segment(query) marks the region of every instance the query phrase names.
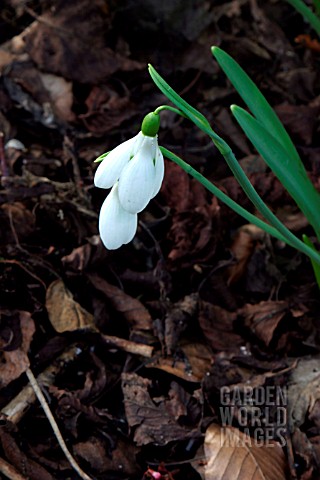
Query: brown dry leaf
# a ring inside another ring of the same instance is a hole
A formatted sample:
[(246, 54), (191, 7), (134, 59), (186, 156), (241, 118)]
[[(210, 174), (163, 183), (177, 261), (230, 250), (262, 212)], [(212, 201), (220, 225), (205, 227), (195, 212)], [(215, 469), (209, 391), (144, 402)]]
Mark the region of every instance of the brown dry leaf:
[(314, 358), (312, 359), (301, 359), (292, 374), (288, 391), (288, 423), (291, 431), (300, 426), (304, 423), (312, 412), (317, 403), (320, 398), (320, 358)]
[(320, 357), (314, 358), (301, 359), (296, 368), (292, 373), (288, 390), (288, 424), (292, 442), (295, 458), (300, 459), (306, 465), (304, 474), (300, 477), (306, 480), (313, 478), (318, 478), (319, 470), (319, 437), (318, 435), (320, 424)]
[(236, 282), (242, 277), (245, 272), (247, 263), (248, 263), (250, 257), (254, 251), (257, 241), (263, 241), (266, 235), (264, 231), (252, 224), (248, 224), (241, 227), (238, 231), (236, 235), (230, 248), (234, 258), (236, 259), (236, 263), (227, 268), (228, 281), (228, 285), (231, 285)]
[(0, 68), (1, 74), (5, 68), (6, 67), (12, 63), (14, 59), (15, 58), (13, 54), (7, 51), (2, 48), (0, 48)]
[[(2, 427), (0, 430), (0, 442), (6, 458), (17, 470), (23, 474), (23, 478), (31, 480), (54, 480), (54, 478), (42, 465), (31, 458), (31, 455), (26, 455), (20, 447), (21, 442), (17, 442), (13, 434), (9, 430), (10, 427)], [(5, 478), (16, 479), (16, 475)]]
[(94, 437), (90, 437), (89, 439), (83, 442), (79, 442), (73, 446), (73, 450), (79, 457), (87, 462), (94, 470), (99, 471), (104, 471), (104, 464), (108, 461), (108, 457), (106, 453), (106, 447), (99, 438)]
[(99, 86), (94, 85), (87, 99), (86, 100), (87, 112), (78, 116), (84, 123), (87, 129), (95, 134), (100, 135), (121, 125), (124, 121), (129, 119), (136, 114), (136, 106), (131, 102), (127, 91), (124, 92), (123, 96), (120, 96), (118, 92), (110, 87), (105, 85)]
[(273, 338), (273, 335), (278, 325), (283, 318), (289, 311), (288, 303), (285, 301), (263, 301), (255, 305), (247, 304), (238, 312), (244, 316), (246, 326), (250, 328), (254, 334), (268, 346)]
[(35, 225), (35, 218), (34, 214), (29, 211), (21, 202), (16, 202), (12, 203), (5, 203), (0, 207), (2, 211), (6, 213), (7, 218), (6, 225), (2, 224), (3, 234), (4, 238), (11, 243), (12, 242), (24, 240), (27, 237), (34, 231)]
[(185, 356), (186, 361), (177, 360), (170, 357), (161, 357), (150, 362), (145, 366), (148, 368), (154, 368), (162, 370), (170, 374), (189, 382), (201, 382), (205, 376), (210, 370), (212, 361), (212, 354), (209, 348), (202, 343), (196, 342), (191, 343), (187, 343), (181, 346), (181, 350)]
[(304, 142), (306, 145), (310, 145), (312, 142), (317, 120), (319, 113), (319, 107), (313, 107), (306, 105), (291, 105), (285, 103), (277, 106), (276, 111), (280, 118), (284, 124), (288, 129), (290, 133), (297, 136), (299, 140)]
[(264, 446), (260, 445), (255, 445), (253, 438), (232, 427), (227, 427), (223, 428), (215, 424), (211, 424), (208, 428), (205, 436), (204, 449), (207, 461), (204, 471), (205, 480), (286, 480), (286, 463), (284, 454), (281, 447), (276, 443), (269, 443)]
[(96, 275), (88, 275), (89, 279), (95, 288), (104, 294), (108, 299), (114, 309), (122, 314), (128, 322), (135, 329), (148, 330), (152, 328), (152, 319), (150, 314), (144, 305), (137, 299), (130, 296), (117, 287), (108, 283), (107, 281)]
[(240, 335), (239, 335), (234, 332), (233, 325), (237, 317), (237, 312), (231, 312), (219, 306), (211, 304), (212, 303), (202, 301), (200, 304), (199, 323), (207, 341), (211, 347), (217, 351), (229, 351), (235, 349), (237, 350), (243, 344), (243, 340)]
[[(143, 64), (133, 61), (114, 52), (106, 46), (106, 32), (110, 19), (107, 4), (100, 0), (69, 0), (68, 2), (60, 1), (56, 4), (54, 9), (49, 9), (24, 32), (25, 47), (31, 58), (41, 70), (57, 74), (67, 79), (71, 79), (79, 82), (93, 84), (98, 83), (112, 74), (119, 70), (131, 70), (145, 68)], [(81, 32), (76, 36), (74, 32)]]
[(184, 268), (199, 262), (207, 261), (214, 254), (218, 229), (216, 225), (219, 217), (219, 206), (217, 200), (214, 196), (210, 197), (204, 187), (194, 180), (188, 178), (187, 174), (176, 165), (167, 161), (165, 179), (161, 192), (166, 202), (173, 210), (172, 221), (172, 225), (168, 236), (172, 243), (172, 249), (168, 256), (171, 265), (171, 269)]
[[(190, 427), (181, 426), (178, 421), (182, 411), (184, 414), (186, 411), (182, 405), (183, 401), (180, 393), (169, 391), (169, 398), (163, 397), (151, 398), (149, 391), (152, 385), (152, 381), (146, 378), (141, 377), (134, 373), (122, 373), (122, 387), (126, 416), (129, 426), (134, 429), (134, 440), (138, 446), (145, 445), (149, 443), (154, 442), (160, 445), (164, 445), (171, 441), (198, 436), (198, 432), (190, 429)], [(184, 393), (188, 396), (187, 392)]]
[(120, 471), (122, 476), (133, 477), (138, 478), (139, 474), (139, 467), (135, 459), (135, 457), (138, 452), (137, 447), (128, 441), (118, 440), (116, 448), (112, 450), (111, 456), (109, 457), (106, 452), (106, 447), (102, 442), (102, 440), (96, 437), (90, 437), (86, 442), (80, 442), (73, 446), (73, 451), (81, 458), (90, 464), (93, 469), (106, 477), (106, 472), (116, 472), (115, 476), (118, 477)]
[(165, 343), (167, 354), (171, 355), (176, 348), (179, 341), (180, 337), (183, 332), (188, 326), (196, 313), (198, 304), (198, 294), (194, 293), (195, 294), (188, 295), (178, 302), (172, 305), (168, 310), (168, 312), (165, 318)]
[(61, 77), (55, 75), (42, 73), (41, 78), (42, 82), (50, 97), (53, 111), (57, 117), (65, 122), (71, 122), (75, 120), (76, 116), (72, 110), (73, 98), (72, 87), (72, 83), (68, 81)]
[(35, 325), (30, 313), (25, 311), (18, 312), (22, 339), (20, 347), (12, 351), (5, 351), (1, 353), (0, 381), (1, 389), (17, 378), (29, 368), (29, 360), (27, 355), (35, 330)]
[(49, 285), (46, 296), (46, 306), (51, 324), (58, 333), (62, 333), (66, 331), (73, 331), (77, 329), (89, 327), (94, 328), (94, 322), (93, 315), (88, 312), (78, 303), (74, 300), (71, 292), (67, 289), (62, 280), (58, 279)]

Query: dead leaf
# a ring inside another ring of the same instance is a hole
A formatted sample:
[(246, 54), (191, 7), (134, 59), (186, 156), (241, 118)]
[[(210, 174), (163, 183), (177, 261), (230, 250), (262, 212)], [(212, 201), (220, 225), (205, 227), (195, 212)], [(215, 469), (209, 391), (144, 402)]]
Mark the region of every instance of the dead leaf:
[(152, 318), (145, 306), (137, 299), (130, 296), (117, 287), (108, 283), (107, 281), (96, 275), (87, 275), (94, 287), (105, 295), (115, 310), (121, 313), (128, 322), (134, 329), (149, 330), (152, 328)]
[(182, 333), (188, 326), (196, 313), (198, 304), (198, 294), (194, 294), (188, 295), (178, 302), (174, 304), (168, 308), (168, 312), (165, 318), (165, 344), (166, 350), (168, 355), (171, 355), (176, 348)]
[(288, 303), (285, 301), (263, 301), (255, 305), (247, 304), (241, 309), (239, 313), (244, 316), (246, 326), (261, 340), (268, 346), (273, 338), (274, 333), (280, 322), (289, 311)]
[(311, 145), (315, 131), (317, 118), (320, 110), (319, 106), (313, 107), (306, 105), (293, 105), (285, 103), (278, 105), (275, 109), (281, 120), (290, 133), (295, 136), (306, 145)]
[(204, 469), (205, 480), (286, 480), (286, 462), (282, 448), (276, 442), (265, 445), (256, 445), (253, 438), (232, 427), (227, 427), (223, 428), (215, 424), (211, 424), (206, 431), (204, 447), (207, 462)]
[[(12, 434), (7, 427), (2, 427), (0, 430), (0, 441), (6, 457), (9, 461), (18, 471), (22, 473), (24, 478), (27, 478), (31, 480), (54, 480), (54, 477), (41, 465), (32, 459), (30, 455), (26, 455), (19, 445), (22, 442), (17, 442)], [(12, 477), (7, 478), (16, 478), (16, 476)]]
[[(110, 20), (106, 5), (103, 1), (79, 0), (72, 0), (67, 2), (60, 1), (56, 4), (54, 9), (49, 9), (25, 31), (24, 36), (26, 50), (40, 69), (46, 72), (54, 73), (64, 78), (74, 80), (83, 83), (93, 84), (98, 83), (117, 71), (122, 69), (127, 71), (144, 68), (145, 65), (126, 58), (112, 51), (106, 44), (106, 31)], [(74, 32), (82, 32), (78, 35), (74, 35)]]
[(153, 360), (146, 365), (147, 368), (154, 368), (162, 370), (170, 374), (189, 382), (201, 382), (210, 369), (212, 361), (212, 353), (208, 347), (202, 343), (198, 342), (191, 343), (184, 343), (180, 346), (181, 352), (185, 355), (185, 360), (178, 360), (171, 357), (161, 357), (158, 359)]
[[(163, 397), (151, 398), (149, 391), (152, 385), (152, 381), (146, 378), (141, 377), (134, 373), (122, 373), (122, 389), (124, 397), (124, 402), (127, 421), (130, 427), (134, 432), (134, 440), (138, 446), (145, 445), (153, 442), (159, 445), (164, 445), (171, 441), (175, 440), (198, 437), (199, 433), (186, 426), (181, 426), (178, 422), (181, 412), (185, 413), (185, 408), (180, 409), (182, 403), (178, 400), (176, 395), (172, 394), (169, 398)], [(179, 412), (177, 418), (177, 401), (179, 404)]]
[(210, 347), (217, 351), (224, 351), (237, 350), (243, 344), (243, 340), (241, 336), (235, 333), (233, 326), (237, 317), (237, 313), (229, 311), (211, 303), (202, 301), (200, 304), (199, 321), (200, 326)]
[(236, 263), (227, 268), (228, 281), (228, 285), (231, 285), (239, 280), (244, 275), (246, 268), (246, 266), (251, 256), (255, 249), (257, 242), (264, 240), (266, 236), (265, 232), (261, 229), (252, 224), (247, 224), (238, 229), (230, 249), (236, 261)]
[(125, 475), (128, 477), (140, 478), (139, 473), (140, 473), (138, 464), (135, 458), (138, 451), (137, 447), (128, 441), (120, 439), (117, 440), (117, 445), (115, 449), (112, 449), (110, 457), (106, 453), (106, 448), (103, 444), (101, 439), (95, 437), (91, 437), (87, 441), (78, 443), (72, 447), (75, 453), (87, 462), (98, 472), (99, 472), (106, 477), (106, 472), (112, 472), (116, 474), (109, 477), (118, 476), (121, 471), (121, 476)]
[(13, 243), (17, 241), (19, 242), (26, 239), (34, 231), (35, 225), (35, 216), (27, 209), (23, 203), (19, 202), (12, 203), (5, 203), (1, 206), (1, 210), (5, 213), (7, 217), (6, 222), (6, 228), (4, 228), (5, 224), (2, 224), (3, 234), (2, 232), (3, 237), (7, 239), (8, 242)]
[(71, 292), (67, 289), (62, 280), (58, 279), (51, 283), (48, 288), (46, 296), (46, 306), (51, 324), (58, 333), (62, 333), (66, 331), (73, 331), (79, 329), (79, 328), (94, 327), (94, 322), (93, 315), (88, 312), (78, 303), (74, 300)]
[(296, 368), (292, 373), (288, 391), (288, 422), (290, 430), (292, 431), (297, 427), (301, 427), (307, 419), (320, 399), (320, 358), (304, 359), (303, 357), (299, 362)]
[(127, 91), (124, 92), (123, 96), (120, 96), (116, 90), (104, 85), (100, 86), (94, 85), (86, 100), (87, 112), (79, 115), (79, 117), (89, 131), (97, 135), (100, 135), (117, 127), (136, 114), (136, 106), (131, 102)]
[(1, 355), (0, 380), (1, 389), (17, 378), (29, 368), (29, 364), (28, 353), (35, 329), (35, 325), (30, 313), (25, 311), (18, 311), (21, 334), (21, 345), (17, 348), (11, 351), (3, 351)]
[(42, 73), (41, 78), (42, 82), (50, 97), (54, 114), (60, 119), (65, 122), (71, 122), (77, 119), (73, 111), (72, 113), (73, 98), (72, 87), (73, 89), (72, 83), (68, 81), (61, 77), (52, 74), (48, 74)]
[(78, 456), (84, 460), (96, 471), (104, 471), (104, 466), (108, 461), (108, 457), (106, 453), (106, 448), (102, 441), (98, 438), (94, 437), (90, 437), (89, 439), (83, 442), (79, 442), (73, 446), (73, 450)]
[(168, 256), (171, 269), (185, 268), (198, 262), (202, 262), (207, 260), (214, 255), (217, 236), (215, 232), (217, 231), (216, 224), (218, 222), (220, 209), (217, 200), (214, 196), (208, 196), (207, 192), (203, 186), (194, 180), (190, 179), (177, 165), (166, 162), (166, 168), (165, 179), (161, 193), (167, 203), (173, 210), (172, 221), (172, 225), (168, 236), (172, 244), (172, 249)]

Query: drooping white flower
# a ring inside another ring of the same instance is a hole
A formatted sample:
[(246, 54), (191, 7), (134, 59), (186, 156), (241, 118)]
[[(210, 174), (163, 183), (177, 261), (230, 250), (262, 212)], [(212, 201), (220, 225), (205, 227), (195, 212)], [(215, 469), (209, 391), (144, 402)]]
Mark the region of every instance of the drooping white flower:
[(126, 166), (122, 170), (119, 180), (119, 200), (124, 209), (131, 213), (138, 213), (142, 211), (159, 190), (164, 177), (164, 162), (162, 154), (159, 149), (156, 137), (152, 137), (144, 136), (142, 143), (136, 154)]
[(157, 134), (159, 127), (159, 114), (151, 113), (144, 118), (141, 132), (131, 139), (121, 144), (113, 150), (103, 159), (96, 172), (94, 180), (95, 186), (102, 188), (113, 188), (102, 206), (99, 219), (99, 228), (102, 241), (108, 249), (115, 249), (132, 240), (137, 227), (137, 214), (145, 208), (149, 202), (160, 190), (164, 175), (164, 160), (158, 145)]
[(101, 239), (107, 249), (113, 250), (118, 248), (125, 244), (129, 243), (133, 238), (137, 229), (137, 214), (132, 214), (123, 209), (119, 201), (118, 192), (118, 183), (116, 183), (102, 205), (99, 217), (99, 228)]
[(112, 150), (99, 165), (95, 173), (94, 180), (95, 186), (101, 188), (111, 188), (119, 178), (124, 167), (135, 154), (141, 143), (142, 137), (141, 131), (138, 135), (122, 143)]

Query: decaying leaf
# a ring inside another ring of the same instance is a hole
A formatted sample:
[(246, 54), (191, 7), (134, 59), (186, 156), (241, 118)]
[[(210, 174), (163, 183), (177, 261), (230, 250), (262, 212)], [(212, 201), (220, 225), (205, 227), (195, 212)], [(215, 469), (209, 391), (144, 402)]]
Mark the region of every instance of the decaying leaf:
[(314, 358), (312, 359), (301, 359), (296, 368), (292, 373), (292, 375), (288, 391), (288, 422), (291, 432), (297, 427), (300, 427), (307, 419), (307, 418), (312, 412), (316, 404), (316, 402), (320, 400), (320, 358)]
[[(78, 0), (73, 0), (68, 2), (59, 1), (54, 9), (48, 9), (24, 34), (26, 49), (32, 59), (42, 70), (60, 75), (65, 78), (84, 83), (97, 83), (118, 70), (133, 70), (145, 67), (141, 64), (114, 52), (106, 45), (105, 36), (109, 21), (107, 5), (102, 1)], [(74, 31), (82, 33), (74, 36)]]
[(276, 443), (270, 443), (264, 446), (255, 444), (254, 439), (232, 427), (221, 427), (215, 424), (211, 424), (207, 429), (205, 437), (204, 450), (207, 462), (204, 469), (204, 480), (286, 480), (286, 466), (285, 457), (281, 447)]
[(152, 385), (152, 381), (146, 378), (141, 377), (134, 373), (122, 373), (122, 389), (124, 396), (124, 401), (126, 416), (129, 426), (134, 432), (134, 440), (138, 446), (145, 445), (153, 442), (160, 445), (164, 445), (171, 441), (193, 437), (197, 437), (200, 434), (186, 426), (179, 425), (178, 420), (182, 414), (186, 415), (187, 412), (183, 406), (183, 401), (179, 400), (179, 396), (173, 389), (169, 393), (169, 398), (161, 397), (151, 398), (149, 391)]
[(180, 346), (182, 354), (185, 356), (184, 360), (178, 360), (168, 356), (153, 360), (146, 365), (149, 368), (154, 368), (162, 370), (170, 374), (189, 382), (201, 382), (210, 369), (212, 361), (212, 354), (209, 348), (205, 344), (197, 342), (185, 343)]
[[(35, 330), (35, 325), (30, 313), (25, 311), (21, 311), (17, 313), (19, 320), (21, 335), (20, 343), (19, 347), (9, 351), (3, 351), (0, 355), (1, 364), (0, 373), (0, 386), (4, 387), (17, 378), (29, 368), (29, 360), (27, 355)], [(7, 346), (6, 350), (8, 350)]]
[(177, 346), (180, 337), (182, 333), (188, 326), (195, 314), (197, 309), (198, 301), (198, 295), (196, 294), (186, 295), (182, 300), (172, 305), (169, 309), (167, 314), (165, 318), (165, 343), (167, 352), (170, 356)]
[(249, 304), (245, 305), (241, 310), (241, 314), (245, 317), (245, 323), (255, 334), (262, 341), (268, 346), (272, 339), (275, 331), (279, 323), (288, 312), (289, 308), (287, 301), (263, 301), (253, 305)]
[(247, 263), (255, 248), (257, 241), (263, 241), (266, 235), (264, 231), (252, 224), (248, 224), (240, 228), (237, 233), (230, 248), (231, 251), (236, 261), (235, 265), (231, 265), (227, 270), (228, 278), (228, 285), (231, 285), (239, 280), (243, 275), (245, 271)]
[(56, 280), (49, 285), (46, 296), (46, 306), (51, 324), (56, 331), (60, 333), (67, 331), (72, 331), (81, 328), (94, 327), (93, 315), (88, 312), (78, 303), (73, 298), (71, 292), (67, 289), (62, 280)]
[(237, 316), (237, 312), (231, 312), (221, 307), (208, 302), (202, 301), (200, 304), (199, 323), (202, 330), (209, 345), (214, 349), (218, 351), (228, 351), (238, 349), (243, 343), (243, 339), (234, 330), (233, 326)]
[(89, 278), (94, 287), (105, 295), (115, 310), (121, 313), (129, 323), (131, 325), (136, 329), (147, 330), (151, 329), (152, 321), (151, 316), (146, 308), (139, 300), (130, 296), (117, 287), (108, 283), (107, 281), (96, 275), (89, 275)]
[(175, 164), (167, 163), (166, 168), (166, 175), (164, 185), (162, 189), (162, 194), (169, 206), (173, 208), (172, 225), (170, 230), (169, 237), (172, 242), (172, 249), (168, 256), (170, 260), (170, 265), (173, 270), (178, 268), (189, 266), (194, 263), (206, 260), (214, 254), (216, 244), (215, 225), (219, 217), (219, 206), (216, 197), (208, 197), (207, 193), (203, 186), (194, 180), (189, 179), (187, 175)]
[(72, 111), (73, 98), (72, 89), (72, 83), (68, 81), (61, 77), (55, 75), (42, 73), (41, 78), (42, 82), (50, 97), (53, 109), (53, 111), (58, 118), (65, 122), (73, 122), (76, 118), (75, 114)]

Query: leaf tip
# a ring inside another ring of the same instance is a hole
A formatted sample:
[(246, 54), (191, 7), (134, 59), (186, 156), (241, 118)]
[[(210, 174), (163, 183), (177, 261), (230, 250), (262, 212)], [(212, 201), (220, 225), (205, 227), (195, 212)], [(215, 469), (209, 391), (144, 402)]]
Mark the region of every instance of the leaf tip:
[(211, 46), (211, 51), (214, 56), (216, 56), (216, 54), (218, 54), (221, 50), (219, 47), (215, 46)]

